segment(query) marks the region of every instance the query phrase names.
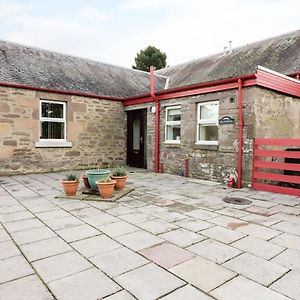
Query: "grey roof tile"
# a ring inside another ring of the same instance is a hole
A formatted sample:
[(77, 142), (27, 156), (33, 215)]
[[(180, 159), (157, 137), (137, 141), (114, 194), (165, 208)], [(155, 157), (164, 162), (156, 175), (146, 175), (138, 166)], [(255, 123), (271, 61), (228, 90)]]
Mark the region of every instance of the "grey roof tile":
[[(59, 90), (94, 94), (99, 95), (117, 97), (126, 97), (144, 94), (148, 94), (150, 90), (149, 73), (107, 64), (91, 60), (58, 53), (5, 41), (0, 41), (0, 82), (15, 84), (26, 85), (35, 87)], [(160, 76), (156, 76), (155, 89), (160, 90), (164, 89), (166, 78)]]
[(157, 71), (156, 74), (160, 74), (169, 77), (169, 88), (173, 88), (198, 83), (211, 81), (254, 73), (258, 65), (262, 66), (284, 74), (288, 74), (300, 71), (300, 30), (254, 43), (241, 47), (233, 49), (232, 53), (225, 54), (221, 53), (194, 60), (178, 65), (173, 66)]

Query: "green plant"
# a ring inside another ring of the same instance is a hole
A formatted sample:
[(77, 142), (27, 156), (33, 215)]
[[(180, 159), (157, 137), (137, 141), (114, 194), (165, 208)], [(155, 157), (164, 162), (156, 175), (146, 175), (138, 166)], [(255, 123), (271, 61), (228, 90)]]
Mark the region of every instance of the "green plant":
[(112, 175), (113, 176), (117, 177), (126, 176), (127, 174), (126, 169), (123, 167), (118, 167), (114, 169)]
[(67, 181), (78, 181), (79, 179), (79, 177), (75, 174), (71, 172), (67, 173), (66, 172), (64, 179), (62, 180)]
[(101, 183), (107, 183), (111, 181), (110, 177), (100, 180)]

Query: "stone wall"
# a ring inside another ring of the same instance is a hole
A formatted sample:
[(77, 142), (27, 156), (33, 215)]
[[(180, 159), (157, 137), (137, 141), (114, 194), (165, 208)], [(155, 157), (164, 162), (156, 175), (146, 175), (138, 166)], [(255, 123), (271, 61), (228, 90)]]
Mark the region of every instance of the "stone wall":
[[(231, 90), (222, 92), (205, 94), (189, 97), (160, 101), (161, 106), (160, 119), (160, 162), (163, 166), (163, 171), (167, 173), (182, 175), (185, 173), (185, 160), (189, 159), (189, 177), (225, 182), (233, 175), (237, 179), (238, 151), (238, 113), (237, 90)], [(204, 145), (196, 145), (196, 123), (197, 103), (219, 100), (219, 119), (227, 115), (235, 119), (235, 125), (219, 125), (219, 141), (218, 146)], [(252, 177), (254, 124), (253, 110), (256, 92), (256, 87), (243, 88), (244, 135), (243, 176), (243, 184), (247, 185), (251, 184)], [(181, 105), (181, 144), (165, 144), (165, 117), (166, 107), (173, 105)], [(151, 103), (146, 105), (138, 105), (129, 109), (136, 109), (147, 108), (147, 167), (149, 171), (154, 171), (154, 151), (155, 137), (154, 133), (155, 119), (155, 114), (151, 113), (150, 108), (155, 103)]]
[(263, 88), (257, 88), (257, 93), (255, 104), (255, 136), (258, 138), (300, 138), (300, 98), (297, 98), (282, 94)]
[[(106, 166), (126, 163), (126, 115), (121, 102), (82, 97), (12, 88), (0, 87), (0, 175), (20, 174), (36, 172), (44, 172), (95, 167), (99, 165)], [(62, 101), (67, 102), (67, 141), (73, 143), (71, 148), (36, 148), (35, 143), (39, 141), (39, 99)]]

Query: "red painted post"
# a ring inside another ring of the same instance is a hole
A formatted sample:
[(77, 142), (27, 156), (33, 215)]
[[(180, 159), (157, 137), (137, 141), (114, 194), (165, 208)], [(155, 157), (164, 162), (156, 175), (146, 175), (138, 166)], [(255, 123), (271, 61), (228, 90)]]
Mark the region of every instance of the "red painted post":
[(160, 105), (158, 100), (156, 96), (155, 98), (154, 81), (154, 67), (152, 66), (150, 66), (150, 94), (153, 101), (155, 101), (155, 152), (154, 158), (155, 156), (155, 164), (154, 169), (155, 173), (159, 173), (159, 132), (160, 132), (159, 128), (160, 124)]
[(242, 166), (243, 146), (243, 122), (242, 95), (242, 80), (240, 79), (238, 79), (238, 104), (239, 124), (238, 143), (238, 179), (237, 186), (239, 190), (241, 188), (242, 176)]
[(186, 159), (185, 162), (185, 177), (189, 177), (189, 159)]

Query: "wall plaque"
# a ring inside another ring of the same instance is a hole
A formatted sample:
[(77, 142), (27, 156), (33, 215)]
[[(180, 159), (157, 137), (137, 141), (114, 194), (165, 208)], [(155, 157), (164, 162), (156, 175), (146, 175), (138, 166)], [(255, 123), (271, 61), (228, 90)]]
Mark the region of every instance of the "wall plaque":
[(224, 125), (233, 124), (235, 123), (233, 118), (232, 118), (229, 116), (225, 116), (220, 119), (219, 120), (219, 125)]

